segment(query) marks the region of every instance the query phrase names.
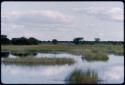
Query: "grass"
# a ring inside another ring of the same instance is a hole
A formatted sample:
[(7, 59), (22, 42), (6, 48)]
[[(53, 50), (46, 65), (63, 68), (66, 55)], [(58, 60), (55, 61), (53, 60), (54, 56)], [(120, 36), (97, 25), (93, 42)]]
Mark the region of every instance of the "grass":
[(105, 61), (107, 61), (109, 59), (107, 54), (103, 52), (97, 50), (95, 53), (93, 50), (88, 50), (88, 52), (85, 52), (84, 50), (84, 54), (83, 54), (86, 60), (91, 61), (97, 60), (96, 61), (98, 60)]
[(16, 54), (22, 54), (36, 52), (56, 52), (58, 51), (71, 53), (73, 54), (85, 56), (85, 59), (90, 61), (93, 60), (108, 60), (108, 57), (107, 57), (109, 53), (113, 53), (117, 55), (124, 55), (124, 45), (122, 44), (102, 44), (99, 43), (91, 45), (89, 44), (83, 44), (79, 45), (69, 44), (58, 44), (54, 45), (52, 44), (48, 44), (32, 45), (9, 45), (1, 46), (2, 49), (0, 50), (5, 51), (9, 51)]
[(36, 58), (27, 57), (25, 58), (2, 58), (2, 63), (9, 64), (28, 64), (29, 65), (30, 64), (35, 65), (36, 63), (36, 65), (40, 64), (45, 65), (54, 65), (59, 64), (57, 65), (70, 64), (74, 64), (75, 62), (73, 59), (69, 58), (50, 58), (46, 57)]
[(97, 84), (99, 80), (99, 78), (97, 74), (93, 71), (91, 71), (89, 70), (84, 72), (80, 70), (76, 70), (72, 72), (70, 76), (66, 79), (67, 83), (72, 84)]

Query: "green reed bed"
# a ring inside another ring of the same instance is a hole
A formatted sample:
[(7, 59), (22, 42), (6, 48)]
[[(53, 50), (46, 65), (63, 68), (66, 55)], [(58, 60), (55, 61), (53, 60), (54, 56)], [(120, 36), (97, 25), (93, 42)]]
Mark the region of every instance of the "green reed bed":
[(59, 64), (57, 65), (70, 64), (74, 64), (75, 62), (73, 59), (69, 58), (50, 58), (46, 57), (36, 58), (27, 57), (25, 58), (2, 58), (2, 63), (9, 64), (37, 64), (50, 65), (54, 65)]
[(93, 71), (88, 70), (84, 72), (81, 70), (76, 70), (72, 72), (70, 76), (66, 79), (67, 83), (72, 84), (97, 84), (100, 80), (97, 74)]
[(81, 44), (77, 45), (71, 44), (58, 44), (54, 45), (52, 44), (48, 44), (32, 45), (8, 45), (2, 46), (2, 49), (0, 50), (5, 51), (9, 51), (16, 54), (23, 54), (37, 52), (59, 52), (57, 51), (61, 52), (64, 52), (81, 55), (85, 57), (85, 59), (90, 61), (93, 60), (108, 60), (108, 57), (107, 57), (109, 53), (112, 53), (118, 55), (124, 55), (124, 45), (122, 44), (110, 44), (106, 43), (108, 44), (96, 43), (98, 44)]

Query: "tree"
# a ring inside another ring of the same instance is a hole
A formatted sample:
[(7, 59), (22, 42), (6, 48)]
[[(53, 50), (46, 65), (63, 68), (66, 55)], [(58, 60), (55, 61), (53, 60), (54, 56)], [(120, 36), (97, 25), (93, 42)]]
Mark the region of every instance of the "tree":
[(29, 44), (39, 44), (39, 40), (36, 39), (32, 37), (30, 37), (29, 40)]
[(29, 43), (28, 39), (24, 37), (20, 37), (22, 38), (12, 38), (11, 42), (13, 43), (11, 44), (22, 45), (28, 45)]
[(29, 44), (29, 40), (27, 38), (23, 37), (22, 36), (19, 40), (20, 44), (21, 44), (25, 45), (26, 43), (26, 45)]
[(58, 42), (58, 40), (57, 39), (53, 39), (52, 42), (53, 44), (57, 44)]
[(81, 37), (77, 37), (79, 38), (74, 38), (73, 41), (74, 44), (80, 44), (82, 42), (83, 38)]
[(12, 44), (18, 44), (19, 42), (19, 38), (12, 38), (11, 41)]
[(100, 40), (100, 38), (95, 38), (95, 42), (99, 42)]
[(41, 43), (41, 41), (36, 39), (32, 37), (28, 38), (30, 39), (23, 37), (19, 38), (12, 38), (11, 42), (13, 43), (11, 44), (24, 45), (30, 45), (37, 44)]
[(1, 44), (10, 44), (10, 40), (8, 39), (6, 35), (1, 35)]

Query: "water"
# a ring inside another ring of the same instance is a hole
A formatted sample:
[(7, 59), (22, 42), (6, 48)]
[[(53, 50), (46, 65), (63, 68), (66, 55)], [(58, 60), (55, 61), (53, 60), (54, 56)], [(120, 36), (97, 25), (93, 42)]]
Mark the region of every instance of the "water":
[[(64, 65), (47, 65), (29, 66), (20, 65), (12, 64), (7, 64), (7, 65), (2, 63), (1, 66), (1, 73), (2, 83), (9, 84), (29, 84), (54, 84), (58, 83), (62, 84), (66, 83), (65, 80), (75, 69), (79, 69), (83, 71), (88, 71), (86, 70), (95, 71), (98, 75), (98, 77), (103, 81), (101, 81), (98, 83), (110, 84), (108, 83), (115, 84), (123, 83), (124, 79), (124, 57), (122, 56), (117, 56), (112, 54), (108, 56), (110, 58), (106, 61), (91, 61), (91, 62), (84, 60), (82, 60), (81, 55), (74, 55), (67, 53), (36, 53), (38, 54), (33, 57), (39, 58), (40, 57), (52, 57), (69, 58), (73, 58), (76, 62), (75, 64), (69, 65), (68, 64)], [(7, 57), (15, 58), (20, 56), (15, 56), (11, 54)]]

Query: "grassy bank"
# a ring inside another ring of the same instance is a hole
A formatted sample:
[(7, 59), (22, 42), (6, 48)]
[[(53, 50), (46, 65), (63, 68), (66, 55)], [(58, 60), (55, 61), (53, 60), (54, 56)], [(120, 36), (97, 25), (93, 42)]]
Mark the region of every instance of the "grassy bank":
[(10, 52), (18, 54), (19, 53), (23, 54), (27, 53), (38, 52), (46, 52), (61, 51), (70, 53), (75, 54), (79, 54), (85, 56), (86, 59), (89, 60), (106, 60), (108, 59), (107, 55), (110, 53), (113, 53), (119, 55), (124, 55), (124, 45), (122, 44), (101, 44), (97, 43), (99, 44), (92, 44), (94, 45), (86, 44), (77, 45), (71, 44), (55, 44), (57, 45), (49, 44), (33, 45), (8, 45), (0, 47), (3, 48), (0, 50), (5, 51), (10, 51)]
[(27, 65), (25, 64), (30, 65), (36, 65), (40, 64), (45, 65), (43, 64), (48, 65), (57, 65), (70, 64), (74, 64), (75, 62), (73, 59), (69, 58), (49, 58), (45, 57), (39, 58), (34, 58), (29, 57), (25, 58), (2, 58), (2, 63), (9, 64), (14, 64), (12, 63), (17, 64), (23, 64)]

